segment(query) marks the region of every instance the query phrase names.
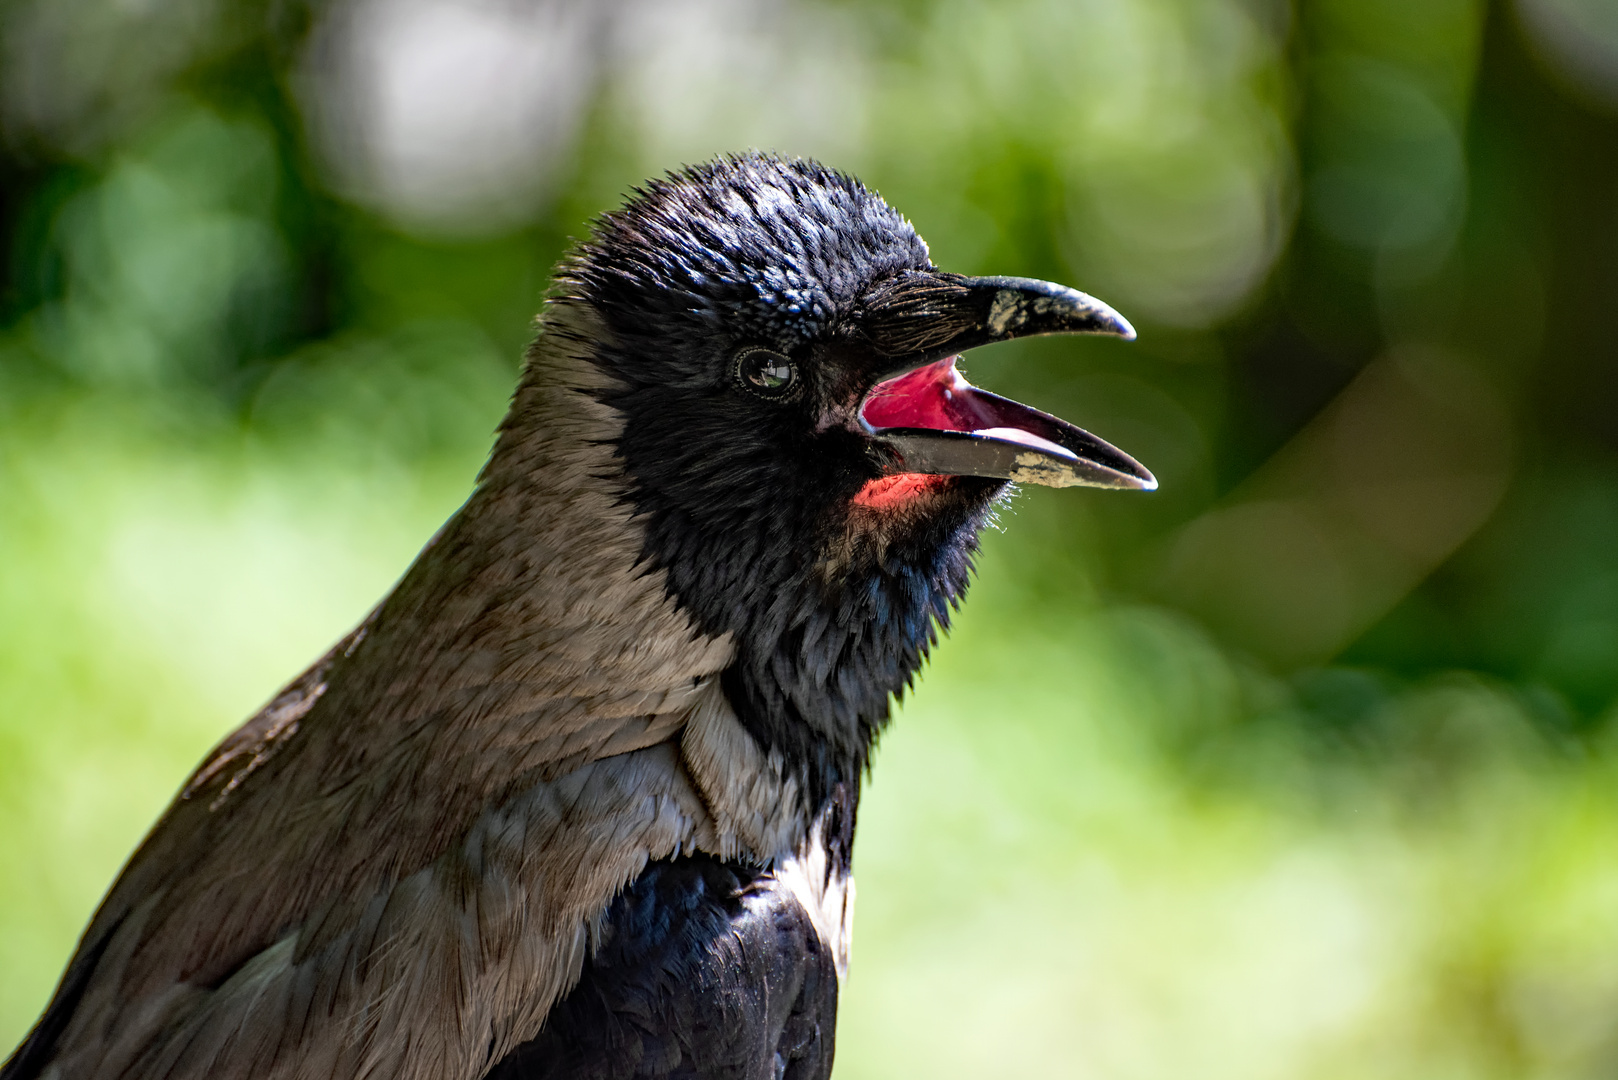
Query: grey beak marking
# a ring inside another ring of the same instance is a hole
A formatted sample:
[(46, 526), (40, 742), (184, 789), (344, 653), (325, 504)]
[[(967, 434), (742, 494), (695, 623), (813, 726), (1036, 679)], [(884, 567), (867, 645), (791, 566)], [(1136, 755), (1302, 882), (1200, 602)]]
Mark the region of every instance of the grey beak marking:
[(997, 288), (985, 321), (988, 330), (998, 339), (1053, 333), (1091, 333), (1110, 334), (1127, 341), (1136, 339), (1136, 332), (1127, 319), (1106, 304), (1082, 292), (1044, 281), (1019, 278), (969, 278), (970, 284)]

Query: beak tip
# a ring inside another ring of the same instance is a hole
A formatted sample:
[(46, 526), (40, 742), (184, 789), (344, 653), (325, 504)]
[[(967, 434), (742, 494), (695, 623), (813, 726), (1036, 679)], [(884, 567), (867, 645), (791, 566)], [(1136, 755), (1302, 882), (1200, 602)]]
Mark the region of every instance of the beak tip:
[(1132, 468), (1124, 469), (1114, 464), (1112, 483), (1104, 485), (1120, 490), (1151, 492), (1158, 490), (1159, 483), (1155, 476), (1137, 462), (1131, 461)]
[(1101, 326), (1101, 332), (1110, 334), (1126, 342), (1136, 340), (1137, 332), (1131, 323), (1122, 315), (1115, 310), (1105, 305), (1101, 305), (1102, 310), (1098, 313)]

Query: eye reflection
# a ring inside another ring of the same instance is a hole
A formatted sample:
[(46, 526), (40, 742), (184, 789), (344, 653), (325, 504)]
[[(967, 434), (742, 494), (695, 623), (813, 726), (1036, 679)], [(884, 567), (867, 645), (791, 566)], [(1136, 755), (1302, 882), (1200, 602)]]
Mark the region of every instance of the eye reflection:
[(744, 389), (768, 397), (783, 397), (795, 387), (798, 377), (797, 367), (788, 357), (770, 350), (755, 347), (744, 350), (737, 358), (735, 369), (737, 379)]

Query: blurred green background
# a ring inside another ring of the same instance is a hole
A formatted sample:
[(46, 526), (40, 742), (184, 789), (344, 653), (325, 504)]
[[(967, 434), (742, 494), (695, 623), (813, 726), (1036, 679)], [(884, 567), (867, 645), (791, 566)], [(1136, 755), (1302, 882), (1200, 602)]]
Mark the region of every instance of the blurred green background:
[(857, 173), (913, 219), (946, 269), (1049, 277), (1097, 293), (1135, 321), (1139, 342), (1030, 340), (972, 355), (974, 380), (1095, 429), (1155, 469), (1158, 495), (1027, 491), (988, 538), (980, 581), (955, 633), (885, 739), (861, 818), (856, 958), (843, 1004), (837, 1075), (1310, 1078), (1596, 1077), (1618, 1072), (1618, 11), (1612, 0), (796, 0), (597, 0), (3, 0), (0, 20), (0, 1051), (31, 1025), (102, 890), (201, 754), (362, 615), (467, 491), (499, 417), (552, 264), (585, 223), (649, 174), (744, 146), (810, 154)]

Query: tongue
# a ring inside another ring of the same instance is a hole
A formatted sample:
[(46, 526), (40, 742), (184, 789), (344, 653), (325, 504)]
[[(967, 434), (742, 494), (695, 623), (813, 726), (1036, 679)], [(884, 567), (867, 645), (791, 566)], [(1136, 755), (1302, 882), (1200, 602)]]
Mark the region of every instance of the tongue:
[(1077, 461), (1077, 456), (1072, 451), (1038, 435), (1018, 428), (1004, 427), (974, 428), (970, 434), (1018, 443), (1037, 449)]

